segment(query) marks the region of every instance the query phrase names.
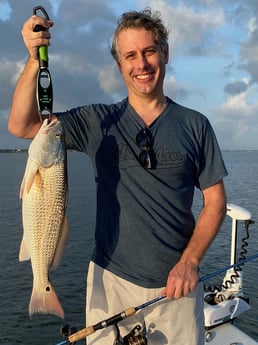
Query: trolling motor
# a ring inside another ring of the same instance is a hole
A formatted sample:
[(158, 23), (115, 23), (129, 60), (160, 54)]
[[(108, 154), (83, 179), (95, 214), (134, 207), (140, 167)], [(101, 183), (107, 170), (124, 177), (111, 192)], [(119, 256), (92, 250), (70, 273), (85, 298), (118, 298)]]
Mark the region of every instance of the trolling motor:
[[(232, 218), (231, 252), (231, 267), (228, 269), (221, 285), (213, 287), (208, 286), (208, 291), (204, 297), (204, 305), (205, 325), (206, 329), (214, 327), (234, 319), (243, 313), (250, 309), (249, 300), (243, 296), (243, 270), (241, 266), (244, 264), (246, 258), (245, 255), (247, 252), (246, 248), (248, 245), (247, 240), (250, 236), (248, 231), (249, 225), (255, 223), (251, 219), (251, 213), (243, 208), (233, 204), (227, 204), (227, 215)], [(242, 239), (243, 243), (241, 247), (240, 258), (239, 263), (243, 263), (240, 265), (236, 265), (237, 231), (239, 220), (245, 221), (246, 237)], [(205, 285), (204, 287), (207, 292)]]

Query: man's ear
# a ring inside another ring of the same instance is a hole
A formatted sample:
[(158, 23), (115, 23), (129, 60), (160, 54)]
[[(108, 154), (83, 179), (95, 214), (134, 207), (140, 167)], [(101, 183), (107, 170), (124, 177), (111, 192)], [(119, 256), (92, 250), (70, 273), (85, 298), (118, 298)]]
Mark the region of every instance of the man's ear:
[(117, 66), (120, 73), (121, 75), (122, 73), (121, 65), (119, 61), (116, 61)]
[(168, 64), (169, 58), (169, 45), (167, 44), (166, 48), (164, 50), (164, 54), (165, 64)]

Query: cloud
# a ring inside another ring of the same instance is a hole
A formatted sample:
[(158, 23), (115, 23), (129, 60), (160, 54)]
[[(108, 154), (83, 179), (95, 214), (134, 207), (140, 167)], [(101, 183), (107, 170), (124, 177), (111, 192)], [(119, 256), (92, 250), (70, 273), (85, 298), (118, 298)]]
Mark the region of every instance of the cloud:
[(224, 91), (228, 94), (233, 95), (242, 93), (248, 89), (249, 84), (249, 80), (248, 79), (244, 79), (242, 80), (238, 80), (229, 82), (224, 88)]
[(11, 8), (8, 2), (6, 1), (1, 1), (0, 4), (0, 20), (5, 21), (9, 20), (11, 15)]
[[(68, 109), (74, 106), (99, 102), (107, 103), (120, 100), (127, 94), (121, 77), (109, 52), (109, 42), (117, 21), (118, 14), (133, 9), (142, 9), (147, 6), (159, 11), (170, 30), (169, 44), (171, 57), (165, 82), (165, 90), (167, 95), (187, 106), (194, 107), (210, 115), (218, 136), (228, 148), (247, 146), (257, 148), (257, 104), (258, 60), (258, 33), (257, 29), (258, 7), (258, 0), (237, 1), (227, 0), (151, 0), (128, 0), (124, 1), (114, 0), (107, 2), (103, 0), (41, 0), (40, 5), (44, 6), (55, 24), (51, 31), (52, 38), (49, 50), (49, 66), (53, 81), (55, 111)], [(0, 135), (0, 148), (9, 142), (18, 143), (6, 131), (8, 114), (11, 104), (14, 85), (22, 70), (27, 57), (27, 52), (20, 33), (22, 25), (32, 14), (33, 4), (31, 0), (0, 0), (5, 7), (2, 11), (0, 6), (0, 43), (2, 48), (0, 60), (0, 95), (0, 123), (2, 129)], [(242, 133), (246, 131), (252, 133), (246, 137)]]
[(174, 75), (170, 76), (171, 77), (166, 78), (164, 85), (165, 94), (169, 95), (173, 95), (173, 99), (177, 101), (179, 101), (180, 99), (181, 102), (189, 96), (189, 92), (190, 93), (187, 87), (179, 84)]
[(98, 79), (100, 84), (100, 86), (105, 93), (110, 95), (114, 95), (115, 98), (118, 97), (118, 93), (122, 98), (126, 96), (126, 90), (121, 76), (118, 71), (118, 69), (116, 65), (112, 64), (113, 65), (108, 65), (102, 67), (99, 71)]
[(225, 21), (224, 13), (220, 7), (216, 7), (216, 11), (205, 8), (205, 10), (200, 10), (191, 6), (186, 6), (183, 2), (179, 2), (177, 6), (168, 5), (168, 2), (160, 0), (159, 1), (153, 0), (150, 2), (150, 6), (154, 9), (159, 10), (163, 15), (164, 21), (167, 23), (170, 30), (170, 45), (172, 48), (172, 53), (176, 55), (181, 54), (185, 55), (186, 54), (198, 56), (204, 55), (217, 50), (216, 45), (221, 43), (215, 41), (214, 33), (216, 29), (222, 26)]
[(235, 66), (235, 62), (233, 61), (231, 62), (227, 65), (224, 67), (223, 75), (224, 77), (228, 77), (232, 75), (232, 71)]
[[(243, 42), (240, 55), (242, 61), (241, 66), (243, 68), (249, 72), (252, 78), (253, 82), (258, 82), (258, 43), (257, 45), (258, 39), (258, 32), (257, 17), (252, 17), (249, 22), (249, 32), (247, 37), (245, 41)], [(256, 14), (258, 15), (258, 10)]]
[(257, 90), (255, 90), (251, 87), (252, 88), (248, 88), (245, 92), (242, 92), (228, 98), (226, 102), (221, 105), (220, 111), (225, 115), (227, 115), (224, 117), (231, 117), (237, 119), (241, 119), (244, 121), (249, 118), (253, 119), (258, 110), (258, 100), (255, 102), (249, 102), (248, 100), (251, 95), (255, 92), (257, 92)]
[[(10, 106), (11, 101), (12, 97), (12, 92), (10, 91), (13, 91), (17, 80), (22, 71), (25, 62), (9, 60), (5, 58), (1, 58), (0, 61), (1, 81), (0, 85), (1, 105), (1, 110), (6, 109)], [(3, 113), (6, 118), (7, 118), (8, 111), (5, 110)]]
[(215, 120), (216, 124), (220, 129), (220, 140), (224, 148), (236, 148), (240, 147), (243, 149), (248, 149), (252, 148), (253, 138), (257, 137), (258, 133), (258, 124), (256, 120), (256, 115), (258, 112), (258, 101), (257, 97), (258, 89), (251, 86), (247, 88), (244, 92), (238, 93), (228, 98), (216, 111), (219, 117)]

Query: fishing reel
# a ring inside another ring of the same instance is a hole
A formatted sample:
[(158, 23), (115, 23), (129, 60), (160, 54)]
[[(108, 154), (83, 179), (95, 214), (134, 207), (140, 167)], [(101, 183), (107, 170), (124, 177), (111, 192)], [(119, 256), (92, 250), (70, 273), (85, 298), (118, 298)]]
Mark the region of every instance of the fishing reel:
[[(77, 332), (77, 328), (75, 327), (71, 327), (68, 325), (64, 325), (60, 328), (60, 332), (65, 339), (69, 339), (67, 338), (72, 334)], [(77, 343), (75, 342), (71, 343), (69, 342), (70, 345), (74, 345)]]
[(140, 325), (136, 325), (133, 329), (129, 334), (122, 338), (122, 342), (120, 339), (120, 333), (117, 325), (116, 324), (117, 335), (118, 335), (114, 345), (147, 345), (147, 339), (146, 335)]
[(127, 345), (146, 345), (147, 343), (147, 339), (146, 335), (143, 332), (140, 325), (136, 325), (130, 333), (123, 338), (124, 344)]

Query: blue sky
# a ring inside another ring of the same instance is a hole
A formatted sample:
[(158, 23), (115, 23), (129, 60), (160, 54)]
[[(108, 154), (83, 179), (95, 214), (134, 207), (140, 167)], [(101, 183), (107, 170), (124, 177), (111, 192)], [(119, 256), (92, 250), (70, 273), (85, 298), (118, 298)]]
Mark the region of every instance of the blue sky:
[(65, 110), (78, 105), (100, 102), (116, 102), (127, 95), (123, 83), (109, 52), (108, 45), (119, 15), (126, 11), (148, 7), (160, 11), (165, 24), (170, 28), (170, 61), (167, 67), (167, 74), (165, 82), (165, 93), (176, 101), (204, 113), (211, 121), (222, 149), (258, 149), (258, 0), (181, 0), (140, 0), (136, 1), (104, 0), (43, 0), (39, 2), (28, 0), (0, 0), (0, 41), (1, 45), (0, 64), (0, 149), (7, 148), (28, 147), (29, 141), (16, 139), (7, 132), (7, 121), (15, 84), (27, 58), (27, 53), (23, 43), (20, 31), (24, 22), (32, 13), (32, 8), (39, 4), (45, 7), (55, 24), (52, 30), (52, 40), (49, 52), (49, 65), (54, 85), (54, 111)]

